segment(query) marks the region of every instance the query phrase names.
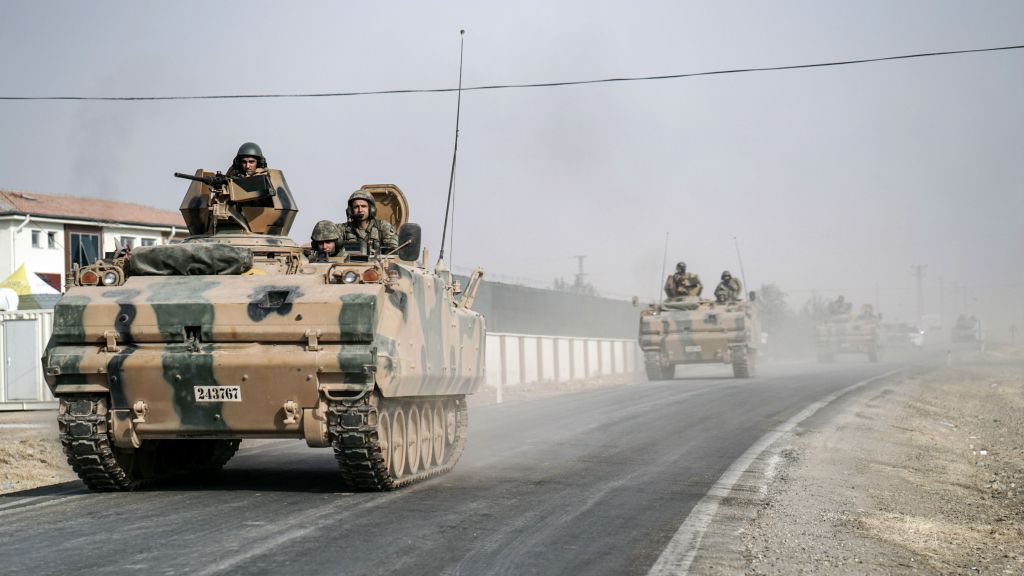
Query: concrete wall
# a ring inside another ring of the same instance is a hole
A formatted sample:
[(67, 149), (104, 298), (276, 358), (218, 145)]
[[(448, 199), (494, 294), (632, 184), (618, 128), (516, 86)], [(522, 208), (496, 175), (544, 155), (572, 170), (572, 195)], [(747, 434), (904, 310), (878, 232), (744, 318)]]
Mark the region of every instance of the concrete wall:
[[(488, 332), (524, 334), (538, 334), (595, 338), (638, 339), (640, 309), (633, 306), (631, 302), (591, 296), (583, 296), (567, 292), (535, 288), (498, 282), (488, 282), (486, 274), (472, 308), (486, 315)], [(461, 277), (462, 286), (466, 285), (466, 279)]]

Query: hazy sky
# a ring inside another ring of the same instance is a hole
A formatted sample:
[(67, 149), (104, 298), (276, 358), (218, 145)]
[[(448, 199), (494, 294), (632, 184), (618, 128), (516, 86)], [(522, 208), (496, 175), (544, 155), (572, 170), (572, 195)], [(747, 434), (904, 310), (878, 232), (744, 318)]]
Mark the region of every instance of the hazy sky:
[[(457, 271), (480, 264), (496, 276), (547, 284), (575, 273), (576, 254), (585, 254), (589, 279), (603, 295), (657, 297), (666, 231), (670, 232), (669, 263), (683, 258), (712, 287), (723, 267), (738, 273), (733, 237), (738, 237), (749, 283), (777, 282), (798, 306), (815, 288), (828, 297), (843, 291), (857, 303), (878, 300), (894, 316), (906, 317), (914, 302), (912, 264), (927, 264), (928, 308), (936, 308), (941, 278), (947, 310), (954, 306), (951, 285), (966, 286), (973, 308), (1004, 306), (1024, 328), (1024, 224), (1024, 49), (841, 67), (616, 84), (468, 92), (463, 95), (452, 257)], [(455, 86), (458, 78), (459, 28), (466, 28), (465, 86), (669, 74), (1024, 44), (1024, 1), (896, 2), (373, 2), (4, 2), (0, 24), (0, 95), (132, 96), (330, 92)], [(273, 166), (284, 170), (301, 209), (291, 236), (305, 242), (316, 219), (342, 219), (346, 196), (364, 183), (395, 182), (405, 191), (434, 256), (439, 246), (454, 132), (455, 93), (330, 98), (144, 102), (0, 102), (0, 188), (112, 198), (177, 209), (187, 184), (170, 176), (175, 170), (226, 169), (239, 143), (258, 141)]]

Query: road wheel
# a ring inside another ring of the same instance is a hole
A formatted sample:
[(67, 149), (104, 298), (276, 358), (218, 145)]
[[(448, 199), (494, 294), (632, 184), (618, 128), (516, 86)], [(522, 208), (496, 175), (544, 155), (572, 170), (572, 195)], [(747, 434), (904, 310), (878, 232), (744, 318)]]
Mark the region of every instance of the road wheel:
[(407, 438), (406, 443), (409, 473), (414, 474), (419, 471), (420, 455), (420, 448), (419, 444), (420, 438), (420, 417), (418, 407), (412, 406), (409, 410), (407, 430), (406, 432)]
[(457, 431), (457, 417), (456, 408), (453, 401), (448, 401), (444, 403), (445, 409), (446, 435), (446, 441), (449, 446), (453, 445), (455, 443)]
[(438, 465), (443, 465), (446, 453), (445, 414), (443, 401), (434, 405), (432, 413), (432, 421), (433, 434), (432, 438), (434, 462)]
[(732, 359), (732, 365), (734, 377), (739, 378), (750, 378), (753, 374), (753, 358), (749, 351), (745, 348), (739, 348), (733, 352)]
[(381, 410), (378, 417), (377, 433), (381, 454), (384, 459), (384, 468), (390, 471), (392, 458), (391, 441), (391, 414), (385, 410)]
[(424, 402), (420, 412), (420, 459), (424, 470), (429, 469), (431, 465), (433, 446), (433, 436), (434, 436), (432, 412), (430, 405)]
[(394, 410), (391, 420), (391, 470), (393, 478), (399, 478), (405, 473), (406, 457), (407, 427), (405, 414), (401, 408)]

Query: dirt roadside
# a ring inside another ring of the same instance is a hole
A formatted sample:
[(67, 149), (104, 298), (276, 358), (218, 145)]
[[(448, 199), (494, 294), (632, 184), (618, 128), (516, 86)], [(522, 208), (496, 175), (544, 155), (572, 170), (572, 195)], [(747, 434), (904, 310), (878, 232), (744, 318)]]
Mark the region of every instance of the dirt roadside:
[(760, 462), (722, 502), (689, 571), (693, 574), (795, 575), (800, 574), (1024, 574), (1024, 350), (960, 354), (950, 366), (914, 369), (837, 401), (835, 417), (816, 427), (809, 423), (775, 447), (775, 455)]
[(58, 437), (55, 410), (40, 410), (38, 411), (0, 412), (0, 495), (78, 479), (67, 464)]

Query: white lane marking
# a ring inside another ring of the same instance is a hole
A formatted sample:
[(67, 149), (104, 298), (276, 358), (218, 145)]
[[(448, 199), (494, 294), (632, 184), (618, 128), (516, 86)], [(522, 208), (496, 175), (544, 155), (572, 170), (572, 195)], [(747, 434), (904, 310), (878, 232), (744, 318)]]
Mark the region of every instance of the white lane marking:
[(20, 423), (0, 423), (0, 429), (41, 429), (48, 428), (51, 426), (42, 424)]
[(686, 576), (708, 526), (716, 513), (721, 500), (727, 497), (742, 475), (758, 457), (782, 436), (789, 433), (799, 424), (836, 399), (858, 388), (901, 372), (901, 368), (853, 384), (809, 405), (805, 409), (760, 438), (730, 466), (694, 507), (649, 571), (647, 576)]

